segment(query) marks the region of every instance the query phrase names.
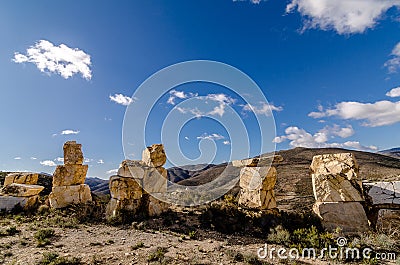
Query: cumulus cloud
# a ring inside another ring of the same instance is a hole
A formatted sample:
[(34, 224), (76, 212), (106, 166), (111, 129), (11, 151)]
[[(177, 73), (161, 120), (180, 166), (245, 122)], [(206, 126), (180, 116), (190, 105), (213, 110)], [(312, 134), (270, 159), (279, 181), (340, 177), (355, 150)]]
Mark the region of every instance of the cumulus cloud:
[(400, 102), (393, 102), (384, 100), (386, 101), (379, 101), (372, 103), (348, 102), (343, 102), (336, 104), (334, 108), (324, 110), (323, 108), (316, 112), (312, 112), (307, 115), (314, 118), (328, 117), (335, 116), (347, 120), (365, 120), (362, 124), (363, 126), (374, 127), (389, 125), (400, 122)]
[(221, 140), (225, 139), (225, 137), (219, 134), (215, 133), (209, 134), (206, 133), (202, 134), (203, 135), (197, 137), (197, 139), (202, 140)]
[(304, 23), (303, 30), (314, 28), (319, 28), (323, 30), (335, 30), (337, 33), (342, 34), (363, 33), (365, 30), (373, 28), (386, 12), (391, 8), (400, 6), (400, 0), (317, 0), (291, 0), (291, 2), (287, 5), (286, 10), (287, 13), (297, 11), (304, 17)]
[(176, 98), (180, 99), (184, 99), (192, 97), (195, 97), (199, 95), (196, 93), (186, 93), (183, 91), (179, 91), (172, 89), (169, 93), (170, 95), (167, 101), (168, 104), (175, 105), (175, 100)]
[(360, 150), (371, 151), (376, 151), (378, 147), (372, 146), (362, 146), (359, 142), (353, 141), (349, 141), (342, 143), (332, 142), (328, 142), (328, 140), (333, 138), (334, 135), (344, 138), (355, 132), (350, 132), (350, 130), (353, 131), (351, 127), (342, 128), (334, 126), (335, 127), (326, 127), (314, 134), (312, 134), (301, 128), (294, 126), (292, 126), (285, 129), (285, 135), (276, 137), (274, 138), (273, 142), (277, 143), (281, 143), (288, 140), (290, 141), (290, 146), (295, 147), (318, 148), (326, 148), (330, 147), (341, 148), (351, 148)]
[(268, 104), (264, 102), (260, 102), (260, 105), (258, 106), (254, 106), (250, 104), (247, 104), (243, 106), (243, 111), (247, 112), (247, 111), (262, 115), (270, 116), (272, 115), (272, 111), (278, 111), (278, 112), (283, 110), (283, 108), (279, 106), (276, 106), (272, 104)]
[(81, 132), (77, 130), (73, 130), (67, 129), (68, 130), (63, 130), (61, 133), (61, 135), (75, 135), (80, 133)]
[(400, 97), (400, 87), (396, 87), (398, 88), (394, 88), (385, 94), (387, 95), (385, 96), (392, 97)]
[(400, 42), (396, 44), (396, 45), (393, 49), (391, 55), (392, 58), (385, 62), (384, 66), (388, 69), (389, 73), (396, 73), (400, 66)]
[(56, 163), (54, 161), (50, 160), (43, 160), (45, 161), (40, 161), (40, 164), (44, 166), (47, 166), (52, 167), (56, 166)]
[(67, 79), (79, 73), (87, 80), (91, 79), (92, 75), (90, 67), (91, 65), (91, 60), (90, 55), (79, 49), (75, 48), (71, 48), (64, 44), (57, 46), (46, 40), (40, 40), (26, 50), (26, 54), (15, 52), (12, 60), (16, 63), (33, 63), (41, 72), (54, 73), (60, 74), (63, 78)]
[(237, 100), (225, 94), (210, 94), (204, 97), (205, 100), (210, 100), (218, 103), (218, 106), (215, 106), (213, 110), (207, 113), (210, 115), (218, 115), (221, 117), (224, 115), (225, 111), (225, 107), (229, 105), (234, 104), (236, 101)]
[(134, 102), (134, 101), (135, 100), (130, 97), (120, 94), (115, 94), (114, 96), (110, 95), (109, 98), (110, 100), (118, 104), (125, 106), (127, 106)]

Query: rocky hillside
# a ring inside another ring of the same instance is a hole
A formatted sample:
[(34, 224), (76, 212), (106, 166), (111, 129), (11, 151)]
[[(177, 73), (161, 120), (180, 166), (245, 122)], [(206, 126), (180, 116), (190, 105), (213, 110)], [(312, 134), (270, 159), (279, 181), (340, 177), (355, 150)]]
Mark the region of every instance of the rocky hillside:
[(397, 158), (400, 158), (400, 148), (394, 148), (386, 150), (385, 150), (378, 152), (385, 155), (390, 156)]

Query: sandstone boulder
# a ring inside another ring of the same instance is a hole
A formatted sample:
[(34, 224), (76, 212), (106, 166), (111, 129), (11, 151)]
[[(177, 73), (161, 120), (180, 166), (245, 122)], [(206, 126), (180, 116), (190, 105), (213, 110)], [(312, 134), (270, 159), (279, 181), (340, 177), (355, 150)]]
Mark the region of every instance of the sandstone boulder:
[(237, 167), (267, 167), (271, 165), (273, 163), (278, 163), (283, 161), (283, 157), (280, 155), (274, 155), (272, 156), (264, 156), (246, 159), (240, 160), (233, 160), (232, 162), (232, 166)]
[(22, 173), (14, 173), (8, 174), (5, 178), (4, 183), (4, 187), (13, 183), (22, 184), (34, 185), (37, 184), (39, 174), (37, 173), (28, 173), (24, 172)]
[(49, 200), (51, 208), (63, 208), (71, 204), (85, 203), (93, 200), (92, 199), (91, 194), (89, 186), (85, 184), (80, 185), (64, 186), (53, 186), (52, 192), (49, 196)]
[(379, 210), (376, 224), (376, 228), (380, 231), (383, 231), (391, 233), (394, 231), (399, 231), (400, 227), (400, 210), (380, 209), (382, 210)]
[(25, 211), (31, 210), (37, 207), (38, 203), (38, 200), (39, 196), (24, 197), (6, 196), (0, 196), (0, 211), (5, 211), (7, 212), (12, 211), (17, 209), (21, 209)]
[(81, 144), (77, 144), (76, 141), (69, 141), (64, 144), (63, 148), (64, 154), (64, 164), (67, 165), (82, 165), (84, 160), (83, 154), (81, 150)]
[(272, 190), (251, 190), (241, 189), (239, 199), (239, 205), (244, 208), (262, 210), (268, 209), (272, 209), (277, 207), (274, 191)]
[(53, 175), (53, 186), (62, 186), (77, 185), (84, 184), (86, 176), (88, 169), (88, 165), (71, 164), (67, 164), (65, 165), (61, 165), (57, 166), (55, 171)]
[(114, 218), (125, 218), (129, 219), (130, 216), (133, 215), (137, 214), (140, 209), (141, 205), (141, 200), (128, 199), (124, 199), (118, 200), (120, 199), (111, 198), (111, 199), (108, 204), (106, 210), (106, 217), (109, 221), (113, 219)]
[(363, 207), (360, 202), (318, 202), (313, 205), (313, 210), (322, 220), (322, 224), (326, 230), (330, 231), (334, 231), (339, 227), (345, 233), (356, 233), (365, 232), (369, 231), (369, 226), (367, 217)]
[(400, 181), (393, 181), (389, 182), (380, 182), (368, 183), (364, 183), (364, 185), (367, 191), (366, 190), (367, 195), (370, 199), (373, 205), (392, 204), (399, 205), (400, 207)]
[(159, 193), (166, 192), (167, 190), (167, 171), (166, 169), (162, 167), (157, 167), (159, 168), (151, 168), (147, 171), (145, 176), (142, 181), (142, 186), (144, 190), (148, 193)]
[(1, 189), (0, 194), (1, 195), (5, 195), (19, 197), (29, 197), (38, 195), (44, 188), (43, 186), (35, 185), (30, 185), (13, 183), (11, 184), (6, 186)]
[(359, 171), (359, 167), (353, 154), (351, 153), (341, 153), (337, 154), (327, 154), (314, 156), (310, 168), (313, 174), (324, 174), (343, 175), (349, 180), (357, 179), (357, 175)]
[(143, 150), (142, 156), (142, 160), (147, 166), (154, 167), (159, 167), (163, 166), (166, 162), (166, 156), (163, 145), (161, 144), (155, 144)]
[(340, 175), (326, 174), (312, 174), (312, 181), (314, 193), (315, 198), (317, 202), (329, 202), (352, 201), (364, 201), (360, 191), (358, 190), (359, 188), (358, 184), (355, 184), (344, 176)]
[(243, 167), (240, 172), (240, 187), (244, 189), (251, 190), (272, 190), (276, 184), (277, 176), (277, 172), (275, 167)]
[(124, 160), (120, 165), (117, 175), (125, 177), (128, 177), (141, 178), (142, 175), (143, 177), (144, 172), (140, 171), (140, 168), (144, 167), (145, 165), (143, 161), (131, 160)]
[(169, 208), (169, 204), (159, 200), (156, 198), (152, 196), (149, 196), (148, 199), (148, 207), (147, 205), (148, 214), (150, 217), (159, 216), (163, 213), (167, 211)]
[(124, 177), (116, 175), (115, 176), (111, 176), (109, 182), (109, 187), (112, 199), (113, 198), (119, 200), (139, 200), (142, 196), (142, 188), (140, 184), (141, 179), (136, 179), (128, 177)]

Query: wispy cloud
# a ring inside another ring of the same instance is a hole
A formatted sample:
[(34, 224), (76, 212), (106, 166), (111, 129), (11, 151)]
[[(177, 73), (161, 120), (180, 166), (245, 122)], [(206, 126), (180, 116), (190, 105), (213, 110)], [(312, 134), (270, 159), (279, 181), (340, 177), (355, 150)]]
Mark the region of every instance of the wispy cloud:
[(363, 126), (374, 127), (389, 125), (400, 122), (400, 102), (394, 102), (383, 100), (385, 101), (379, 101), (372, 103), (348, 102), (343, 102), (336, 104), (334, 108), (324, 110), (323, 108), (320, 108), (319, 111), (309, 113), (308, 116), (315, 118), (319, 118), (335, 116), (342, 119), (347, 120), (362, 120), (366, 121), (362, 123)]
[(14, 160), (21, 160), (23, 158), (19, 157), (14, 157)]
[(230, 141), (226, 140), (222, 142), (224, 143), (222, 144), (226, 145), (230, 145), (231, 144)]
[(50, 160), (43, 160), (45, 161), (40, 161), (40, 164), (44, 166), (47, 166), (52, 167), (56, 166), (56, 163), (54, 161)]
[(59, 162), (63, 163), (64, 162), (64, 158), (62, 157), (57, 157), (57, 158), (53, 160)]
[(106, 171), (106, 174), (116, 174), (118, 171), (118, 169), (113, 169)]
[(102, 159), (100, 159), (96, 162), (99, 164), (104, 164), (104, 160)]
[(79, 49), (75, 48), (71, 48), (64, 44), (57, 46), (46, 40), (41, 40), (26, 50), (26, 54), (22, 54), (18, 52), (15, 52), (13, 61), (17, 63), (33, 63), (41, 72), (54, 73), (60, 74), (63, 78), (67, 79), (79, 73), (87, 80), (91, 79), (92, 75), (90, 67), (91, 65), (91, 60), (90, 55)]
[(329, 147), (342, 148), (346, 147), (360, 150), (373, 151), (377, 150), (377, 146), (362, 146), (359, 142), (355, 141), (347, 141), (343, 143), (333, 142), (328, 142), (332, 135), (336, 135), (342, 138), (345, 138), (352, 135), (354, 132), (351, 127), (341, 128), (337, 126), (332, 129), (333, 128), (326, 127), (314, 134), (312, 134), (301, 128), (295, 126), (291, 126), (285, 129), (285, 135), (277, 137), (272, 141), (276, 143), (281, 143), (288, 140), (290, 141), (290, 146), (295, 147), (318, 148), (327, 148)]
[(175, 100), (176, 98), (181, 99), (185, 99), (198, 96), (198, 94), (196, 93), (186, 93), (183, 91), (179, 91), (172, 89), (169, 93), (170, 95), (167, 101), (168, 104), (175, 105)]
[(345, 34), (362, 33), (366, 30), (374, 27), (386, 12), (391, 8), (400, 6), (400, 0), (313, 0), (291, 0), (291, 2), (287, 5), (286, 10), (287, 13), (297, 11), (304, 17), (304, 23), (303, 30), (314, 28), (319, 28), (323, 30), (334, 30), (340, 34)]
[(68, 130), (63, 130), (61, 133), (61, 135), (75, 135), (80, 133), (80, 132), (79, 130), (75, 130), (67, 129)]
[(270, 116), (272, 115), (272, 111), (275, 111), (279, 112), (283, 110), (283, 108), (279, 106), (276, 106), (272, 104), (268, 104), (264, 102), (259, 102), (261, 103), (257, 106), (254, 106), (250, 104), (243, 105), (243, 111), (246, 112), (253, 112), (256, 114)]
[(384, 66), (388, 69), (389, 73), (396, 73), (397, 71), (400, 67), (400, 42), (396, 44), (391, 53), (391, 56), (392, 58), (385, 62)]
[(36, 160), (38, 158), (34, 157), (30, 157), (31, 160)]
[(112, 101), (118, 104), (125, 106), (127, 106), (134, 102), (134, 101), (135, 100), (130, 97), (126, 96), (122, 94), (116, 94), (114, 95), (110, 95), (109, 98)]
[(400, 87), (396, 87), (398, 88), (394, 88), (385, 94), (387, 95), (385, 96), (392, 97), (400, 97)]
[(215, 133), (209, 134), (206, 133), (202, 134), (203, 135), (197, 137), (197, 139), (202, 140), (221, 140), (225, 139), (225, 137), (219, 134)]

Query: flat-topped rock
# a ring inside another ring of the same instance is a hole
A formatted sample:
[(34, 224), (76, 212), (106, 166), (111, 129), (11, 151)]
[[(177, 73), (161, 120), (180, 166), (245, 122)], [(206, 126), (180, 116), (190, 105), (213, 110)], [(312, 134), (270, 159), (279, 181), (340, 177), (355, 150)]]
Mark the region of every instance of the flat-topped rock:
[(323, 227), (330, 232), (334, 232), (338, 227), (345, 233), (357, 233), (366, 232), (370, 230), (367, 217), (363, 207), (360, 202), (316, 202), (313, 207), (313, 211), (321, 218)]
[(272, 209), (277, 207), (275, 195), (273, 190), (251, 190), (241, 189), (239, 199), (239, 205), (244, 208), (250, 209), (263, 210), (268, 209)]
[(31, 210), (36, 208), (38, 204), (38, 200), (39, 196), (21, 197), (10, 196), (6, 195), (7, 196), (0, 196), (0, 211), (4, 211), (9, 212), (15, 210), (21, 210), (21, 209), (25, 211)]
[[(135, 173), (135, 168), (145, 167), (145, 163), (143, 161), (139, 160), (124, 160), (120, 165), (119, 169), (118, 170), (117, 175), (125, 177), (132, 177), (139, 178), (139, 176), (133, 176), (136, 175), (140, 175), (140, 171), (139, 174)], [(132, 173), (131, 170), (130, 169), (132, 169)]]
[(400, 181), (393, 181), (389, 182), (381, 182), (365, 183), (363, 184), (366, 190), (366, 193), (368, 197), (370, 197), (371, 201), (373, 205), (391, 204), (395, 204), (400, 206)]
[(52, 191), (49, 196), (49, 203), (52, 208), (63, 208), (69, 205), (74, 204), (85, 203), (93, 200), (92, 198), (89, 186), (85, 184), (80, 185), (64, 186), (53, 186)]
[(86, 176), (88, 169), (88, 165), (71, 164), (67, 164), (65, 165), (61, 165), (57, 166), (55, 171), (53, 175), (53, 186), (60, 186), (77, 185), (84, 184), (86, 177)]
[(352, 201), (364, 201), (362, 193), (359, 189), (360, 187), (358, 183), (353, 181), (348, 180), (345, 176), (338, 174), (312, 174), (312, 182), (313, 186), (314, 196), (317, 202), (329, 202)]
[(273, 156), (265, 156), (252, 158), (240, 160), (233, 160), (232, 162), (232, 166), (237, 167), (265, 167), (269, 166), (273, 163), (278, 163), (283, 161), (283, 157), (280, 155), (275, 155)]
[(5, 195), (17, 197), (29, 197), (38, 195), (44, 188), (43, 186), (35, 185), (30, 185), (13, 183), (4, 187), (0, 190), (0, 195)]
[(340, 153), (338, 154), (327, 154), (314, 156), (310, 168), (313, 174), (331, 174), (335, 175), (338, 174), (346, 176), (348, 180), (356, 179), (359, 171), (359, 167), (353, 154), (351, 153)]
[(137, 200), (141, 198), (142, 196), (142, 188), (140, 182), (142, 180), (128, 177), (124, 177), (116, 175), (110, 177), (109, 184), (110, 193), (112, 198), (119, 200), (124, 200), (124, 199), (128, 200), (133, 199)]
[(81, 148), (81, 144), (77, 144), (76, 141), (68, 141), (64, 144), (63, 148), (64, 154), (64, 164), (67, 165), (76, 165), (74, 164), (82, 165), (84, 160), (83, 154)]
[(152, 167), (159, 167), (163, 166), (166, 162), (166, 156), (163, 145), (161, 144), (154, 144), (144, 149), (142, 155), (142, 160), (145, 164), (146, 165)]
[(249, 190), (272, 190), (276, 184), (277, 176), (277, 172), (275, 167), (243, 167), (240, 172), (240, 182), (239, 184), (241, 188)]
[(34, 185), (37, 184), (39, 174), (37, 173), (26, 172), (23, 172), (19, 173), (11, 173), (6, 176), (4, 182), (4, 187), (13, 183), (22, 184)]

